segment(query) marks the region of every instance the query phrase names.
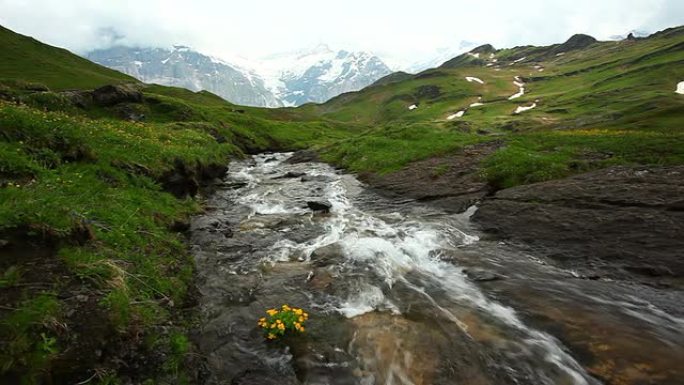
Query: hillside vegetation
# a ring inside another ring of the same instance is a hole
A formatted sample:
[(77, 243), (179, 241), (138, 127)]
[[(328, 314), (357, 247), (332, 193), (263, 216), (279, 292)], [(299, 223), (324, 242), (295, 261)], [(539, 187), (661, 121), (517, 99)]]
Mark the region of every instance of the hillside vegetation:
[[(671, 164), (684, 162), (684, 96), (674, 92), (678, 83), (684, 79), (684, 27), (661, 32), (645, 39), (593, 43), (593, 39), (572, 38), (566, 44), (547, 47), (521, 47), (499, 50), (484, 46), (433, 69), (407, 78), (406, 74), (392, 75), (359, 92), (342, 95), (325, 104), (304, 106), (300, 111), (311, 116), (368, 126), (368, 130), (324, 150), (326, 159), (358, 171), (391, 172), (415, 160), (449, 153), (468, 145), (485, 141), (503, 140), (507, 144), (483, 163), (483, 174), (490, 182), (502, 187), (545, 180), (618, 163), (649, 164)], [(534, 107), (529, 109), (516, 113), (519, 107)], [(519, 93), (522, 85), (525, 94), (510, 98)], [(462, 118), (454, 116), (464, 110)]]
[(0, 298), (0, 383), (93, 383), (189, 381), (202, 369), (185, 333), (193, 320), (193, 263), (183, 242), (189, 216), (202, 208), (194, 198), (206, 183), (223, 174), (230, 159), (244, 156), (246, 152), (300, 148), (316, 143), (327, 143), (343, 137), (348, 131), (322, 121), (290, 122), (288, 112), (239, 108), (210, 93), (141, 84), (124, 75), (89, 62), (70, 53), (3, 29), (1, 43), (6, 59), (0, 60)]
[(203, 186), (222, 175), (230, 159), (256, 152), (313, 148), (326, 160), (357, 172), (390, 173), (421, 159), (459, 153), (464, 147), (497, 142), (479, 166), (479, 177), (497, 188), (547, 180), (615, 164), (684, 164), (684, 96), (674, 93), (677, 83), (684, 80), (684, 28), (670, 29), (646, 39), (602, 43), (579, 36), (562, 45), (498, 50), (486, 45), (419, 75), (393, 74), (362, 91), (341, 95), (324, 104), (273, 110), (236, 106), (210, 93), (143, 84), (62, 50), (0, 28), (0, 121), (0, 304), (0, 383), (153, 383), (194, 381), (200, 368), (186, 333), (193, 321), (193, 263), (183, 242), (189, 216), (200, 211)]

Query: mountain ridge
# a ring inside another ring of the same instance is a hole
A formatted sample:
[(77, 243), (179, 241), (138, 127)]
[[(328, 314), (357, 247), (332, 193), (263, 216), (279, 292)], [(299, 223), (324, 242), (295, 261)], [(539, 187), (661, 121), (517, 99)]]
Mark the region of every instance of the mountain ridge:
[(193, 91), (208, 90), (233, 103), (250, 106), (273, 107), (296, 106), (311, 102), (321, 103), (341, 93), (359, 90), (392, 71), (377, 56), (367, 52), (332, 51), (327, 45), (320, 45), (311, 50), (279, 54), (256, 61), (243, 60), (238, 64), (200, 53), (186, 46), (176, 45), (173, 49), (142, 47), (116, 46), (87, 53), (85, 57), (98, 63), (125, 73), (145, 82), (186, 88)]

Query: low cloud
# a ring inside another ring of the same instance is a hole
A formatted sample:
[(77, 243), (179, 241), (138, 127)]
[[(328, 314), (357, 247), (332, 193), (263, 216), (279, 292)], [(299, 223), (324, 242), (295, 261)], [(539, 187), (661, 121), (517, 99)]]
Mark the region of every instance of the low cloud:
[(256, 1), (235, 3), (216, 0), (148, 0), (144, 1), (114, 0), (0, 0), (0, 24), (19, 32), (80, 53), (117, 44), (144, 46), (169, 46), (173, 44), (185, 44), (206, 52), (225, 57), (239, 55), (251, 57), (313, 46), (322, 42), (341, 48), (370, 50), (400, 59), (417, 61), (443, 47), (456, 47), (464, 40), (504, 47), (526, 44), (549, 44), (563, 41), (574, 33), (587, 33), (602, 39), (636, 29), (650, 32), (684, 23), (684, 3), (680, 0), (601, 0), (554, 1), (550, 0), (489, 1), (482, 2), (445, 0), (405, 1), (380, 1), (354, 0), (321, 2), (312, 0), (290, 1)]

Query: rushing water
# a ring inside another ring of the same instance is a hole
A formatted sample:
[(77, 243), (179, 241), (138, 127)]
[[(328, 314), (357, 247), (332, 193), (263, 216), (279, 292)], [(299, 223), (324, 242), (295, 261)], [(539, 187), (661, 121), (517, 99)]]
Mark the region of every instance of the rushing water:
[[(237, 384), (598, 384), (605, 380), (614, 383), (681, 383), (683, 373), (676, 362), (684, 362), (684, 320), (666, 305), (681, 303), (682, 294), (651, 294), (658, 305), (640, 298), (633, 288), (625, 288), (616, 283), (579, 280), (570, 272), (558, 270), (502, 244), (483, 241), (468, 220), (475, 207), (461, 215), (447, 214), (416, 203), (388, 201), (365, 189), (354, 177), (320, 163), (286, 164), (287, 154), (267, 154), (231, 164), (224, 186), (210, 199), (208, 212), (193, 222), (194, 251), (200, 276), (204, 325), (198, 337), (202, 351), (209, 359), (211, 382)], [(285, 303), (305, 308), (312, 314), (306, 334), (285, 342), (266, 342), (255, 323), (265, 310)], [(331, 202), (330, 214), (312, 214), (305, 202), (313, 200)]]

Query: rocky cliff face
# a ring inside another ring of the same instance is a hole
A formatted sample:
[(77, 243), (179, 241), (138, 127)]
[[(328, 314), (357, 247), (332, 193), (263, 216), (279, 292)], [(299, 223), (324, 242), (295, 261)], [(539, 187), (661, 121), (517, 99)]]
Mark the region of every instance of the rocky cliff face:
[(278, 107), (283, 105), (265, 86), (262, 80), (257, 76), (249, 71), (214, 58), (194, 51), (187, 47), (181, 46), (175, 46), (171, 49), (157, 48), (135, 48), (119, 46), (104, 50), (91, 51), (86, 57), (90, 60), (133, 76), (145, 82), (186, 88), (194, 91), (205, 90), (212, 92), (234, 103), (244, 105), (272, 107)]

